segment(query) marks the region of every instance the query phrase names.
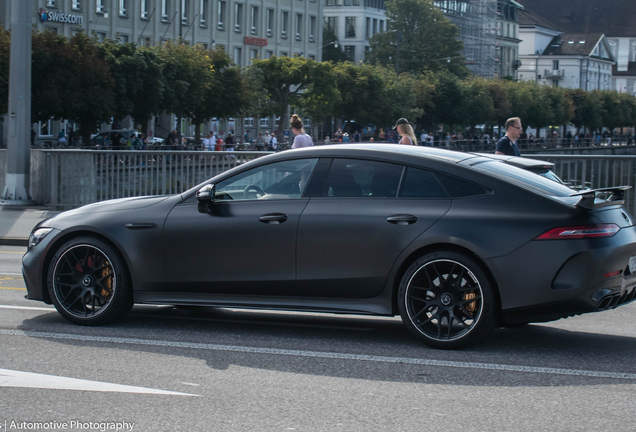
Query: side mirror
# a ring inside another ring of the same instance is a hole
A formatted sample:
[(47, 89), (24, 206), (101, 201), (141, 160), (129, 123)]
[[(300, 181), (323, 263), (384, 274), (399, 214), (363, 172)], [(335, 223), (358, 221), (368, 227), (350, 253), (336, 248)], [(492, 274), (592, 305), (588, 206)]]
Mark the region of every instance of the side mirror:
[(202, 213), (211, 213), (211, 206), (215, 200), (215, 194), (216, 190), (214, 184), (208, 184), (197, 191), (198, 210)]

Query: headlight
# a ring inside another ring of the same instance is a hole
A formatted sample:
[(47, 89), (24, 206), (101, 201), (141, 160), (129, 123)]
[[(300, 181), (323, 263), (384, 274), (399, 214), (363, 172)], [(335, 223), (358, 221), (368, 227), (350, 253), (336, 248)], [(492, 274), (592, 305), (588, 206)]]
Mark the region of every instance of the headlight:
[(29, 237), (29, 242), (28, 247), (30, 248), (34, 247), (40, 243), (53, 229), (54, 228), (39, 228), (31, 233)]

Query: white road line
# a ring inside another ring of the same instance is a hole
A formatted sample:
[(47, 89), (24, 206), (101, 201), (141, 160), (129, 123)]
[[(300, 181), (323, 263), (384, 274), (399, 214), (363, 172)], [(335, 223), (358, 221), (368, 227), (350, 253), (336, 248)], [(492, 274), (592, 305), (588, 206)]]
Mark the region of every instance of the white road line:
[(0, 276), (24, 276), (20, 273), (0, 273)]
[(106, 392), (151, 394), (164, 395), (191, 396), (198, 396), (198, 395), (154, 389), (150, 388), (131, 386), (102, 382), (35, 373), (10, 370), (6, 369), (0, 369), (0, 387), (35, 388), (46, 389), (69, 390)]
[(0, 305), (0, 308), (5, 309), (11, 309), (28, 310), (49, 311), (55, 311), (56, 309), (52, 307), (44, 308), (46, 307), (34, 307), (22, 306), (4, 305)]
[(130, 338), (108, 337), (41, 332), (0, 329), (0, 335), (23, 336), (40, 338), (112, 343), (135, 345), (155, 346), (218, 351), (263, 354), (304, 357), (323, 358), (342, 360), (368, 361), (383, 363), (399, 363), (429, 366), (450, 367), (468, 369), (478, 369), (502, 371), (575, 376), (585, 377), (636, 380), (636, 374), (632, 373), (597, 371), (542, 367), (523, 366), (488, 363), (464, 362), (404, 357), (395, 357), (340, 353), (282, 349), (249, 347), (241, 346), (167, 341)]

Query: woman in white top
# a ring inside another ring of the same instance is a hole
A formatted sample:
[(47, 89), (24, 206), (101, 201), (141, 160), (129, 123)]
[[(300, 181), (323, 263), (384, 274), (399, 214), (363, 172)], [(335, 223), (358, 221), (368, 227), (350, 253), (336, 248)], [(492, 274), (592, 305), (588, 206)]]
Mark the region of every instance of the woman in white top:
[(313, 141), (310, 136), (306, 134), (304, 129), (302, 120), (298, 117), (299, 116), (295, 114), (291, 116), (290, 124), (292, 131), (295, 135), (294, 141), (292, 147), (293, 148), (309, 147), (314, 145)]
[(398, 143), (400, 144), (413, 145), (417, 145), (417, 138), (416, 138), (412, 127), (410, 123), (404, 118), (400, 118), (396, 123), (395, 129), (397, 129), (398, 134), (402, 137)]

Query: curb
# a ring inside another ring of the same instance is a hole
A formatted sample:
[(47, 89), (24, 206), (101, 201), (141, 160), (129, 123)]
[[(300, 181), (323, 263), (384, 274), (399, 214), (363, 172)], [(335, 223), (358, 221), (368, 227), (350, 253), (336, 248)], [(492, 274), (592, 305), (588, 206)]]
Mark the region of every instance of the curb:
[(28, 239), (23, 238), (5, 237), (0, 237), (0, 245), (3, 246), (22, 246), (27, 247), (28, 245)]

